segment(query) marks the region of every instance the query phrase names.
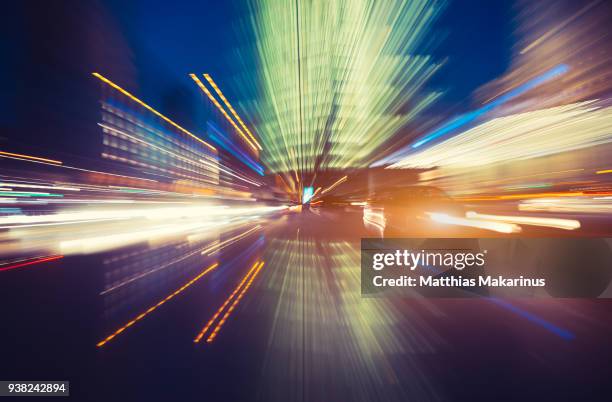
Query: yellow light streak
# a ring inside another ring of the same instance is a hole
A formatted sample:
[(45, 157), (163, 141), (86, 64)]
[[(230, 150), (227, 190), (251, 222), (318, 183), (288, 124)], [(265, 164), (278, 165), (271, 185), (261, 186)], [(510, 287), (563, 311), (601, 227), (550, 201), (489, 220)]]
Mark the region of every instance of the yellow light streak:
[(191, 73), (189, 75), (217, 108), (222, 114), (232, 125), (250, 147), (256, 152), (258, 151), (257, 147), (254, 145), (238, 126), (234, 121), (227, 113), (202, 82), (195, 74)]
[(321, 194), (324, 194), (330, 191), (334, 188), (348, 179), (348, 176), (345, 175), (345, 176), (341, 178), (327, 188), (321, 191)]
[(456, 199), (464, 202), (475, 201), (488, 201), (503, 200), (526, 199), (544, 198), (559, 197), (574, 197), (586, 195), (582, 192), (545, 192), (543, 193), (528, 193), (520, 194), (483, 196), (475, 197), (456, 197)]
[(168, 296), (133, 319), (123, 326), (118, 329), (114, 332), (96, 345), (97, 347), (101, 347), (113, 339), (124, 331), (128, 328), (136, 323), (179, 294), (189, 287), (203, 276), (218, 267), (219, 263), (214, 263), (184, 285)]
[(520, 211), (536, 211), (559, 212), (565, 213), (569, 212), (592, 213), (608, 213), (612, 212), (612, 204), (610, 201), (612, 197), (605, 196), (603, 197), (592, 197), (594, 198), (583, 197), (556, 199), (551, 198), (530, 200), (522, 202), (518, 207)]
[(21, 154), (0, 151), (0, 156), (2, 155), (10, 157), (20, 158), (46, 162), (54, 164), (58, 164), (60, 165), (63, 163), (60, 161), (38, 157)]
[(603, 105), (600, 101), (591, 100), (566, 105), (518, 113), (492, 119), (455, 135), (445, 140), (412, 153), (390, 166), (390, 168), (470, 168), (480, 170), (486, 165), (519, 160), (528, 160), (596, 146), (612, 142), (610, 132), (612, 117), (612, 107)]
[(256, 270), (250, 278), (238, 296), (226, 312), (221, 320), (217, 324), (217, 325), (206, 340), (207, 343), (211, 343), (215, 339), (224, 323), (226, 322), (230, 315), (248, 290), (260, 271), (264, 265), (264, 262), (261, 262)]
[(452, 216), (442, 213), (426, 212), (433, 221), (445, 224), (470, 227), (488, 230), (503, 233), (517, 233), (521, 231), (520, 226), (514, 224), (476, 219), (467, 219), (465, 218)]
[(241, 126), (259, 150), (263, 150), (261, 146), (257, 141), (251, 132), (244, 123), (240, 117), (226, 98), (220, 89), (209, 74), (203, 74), (203, 75), (228, 108), (232, 114), (240, 124)]
[(176, 123), (147, 104), (136, 97), (113, 82), (96, 72), (91, 74), (121, 93), (142, 106), (146, 109), (150, 111), (154, 114), (189, 136), (208, 147), (211, 151), (217, 152), (217, 149)]
[(555, 218), (534, 217), (524, 216), (506, 216), (500, 215), (482, 214), (472, 211), (468, 211), (465, 216), (469, 219), (479, 219), (493, 221), (497, 221), (509, 223), (549, 227), (567, 230), (574, 230), (580, 228), (581, 224), (578, 220)]
[(223, 311), (227, 307), (234, 297), (240, 290), (251, 275), (260, 265), (263, 265), (263, 263), (256, 261), (250, 269), (244, 276), (240, 283), (236, 287), (230, 295), (224, 302), (207, 323), (204, 328), (200, 331), (194, 340), (194, 343), (199, 343), (200, 341), (208, 330)]

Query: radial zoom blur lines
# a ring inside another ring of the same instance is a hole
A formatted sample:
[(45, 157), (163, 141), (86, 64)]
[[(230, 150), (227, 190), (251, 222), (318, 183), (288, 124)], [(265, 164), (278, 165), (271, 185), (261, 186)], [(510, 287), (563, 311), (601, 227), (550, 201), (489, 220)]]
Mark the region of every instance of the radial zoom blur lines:
[(0, 157), (5, 157), (9, 158), (22, 159), (36, 161), (44, 162), (48, 163), (61, 165), (63, 163), (60, 161), (54, 160), (40, 157), (27, 155), (19, 154), (8, 152), (0, 151)]
[(482, 167), (490, 164), (513, 160), (534, 158), (588, 147), (612, 141), (612, 107), (607, 107), (591, 101), (548, 109), (524, 113), (494, 119), (431, 147), (408, 156), (391, 167), (413, 167), (417, 168), (438, 167)]
[[(210, 76), (205, 73), (205, 77), (209, 83), (214, 89), (215, 91), (221, 98), (228, 108), (243, 127), (244, 131), (238, 126), (234, 120), (230, 117), (226, 111), (212, 94), (209, 90), (195, 74), (190, 74), (190, 76), (207, 96), (210, 101), (215, 105), (218, 110), (240, 135), (245, 142), (251, 147), (256, 154), (261, 147), (236, 113), (227, 100), (220, 91)], [(249, 136), (245, 135), (245, 130)]]
[(219, 263), (214, 263), (200, 273), (188, 282), (166, 297), (137, 316), (105, 338), (101, 341), (97, 343), (96, 347), (102, 347), (127, 329), (139, 321), (145, 318), (145, 317), (182, 292), (192, 285), (202, 277), (211, 271), (218, 267)]
[(216, 148), (215, 148), (192, 133), (176, 123), (156, 110), (133, 95), (105, 77), (100, 74), (95, 72), (92, 75), (129, 98), (157, 116), (189, 136), (199, 142), (203, 144), (211, 150), (216, 152)]
[(40, 258), (21, 260), (10, 262), (0, 266), (0, 272), (7, 271), (23, 267), (45, 262), (50, 261), (55, 261), (64, 257), (61, 255), (54, 255), (56, 256), (38, 257)]
[(251, 1), (252, 18), (245, 31), (254, 35), (258, 70), (252, 86), (263, 90), (257, 101), (245, 103), (243, 107), (263, 141), (263, 159), (272, 172), (312, 172), (318, 169), (339, 169), (366, 166), (371, 154), (436, 100), (441, 93), (426, 90), (424, 86), (440, 66), (428, 53), (430, 29), (440, 10), (439, 2), (420, 0), (412, 2), (356, 0), (349, 3), (337, 0), (300, 2), (284, 1)]
[[(206, 340), (207, 343), (212, 342), (215, 338), (223, 325), (227, 320), (229, 316), (236, 307), (249, 288), (261, 269), (263, 268), (264, 262), (257, 261), (244, 276), (241, 281), (221, 306), (215, 313), (204, 327), (198, 334), (194, 340), (194, 343), (199, 343), (209, 329), (214, 323), (223, 311), (225, 310), (225, 313), (222, 318), (218, 321), (216, 326), (209, 334)], [(226, 311), (225, 309), (230, 303), (232, 303)]]

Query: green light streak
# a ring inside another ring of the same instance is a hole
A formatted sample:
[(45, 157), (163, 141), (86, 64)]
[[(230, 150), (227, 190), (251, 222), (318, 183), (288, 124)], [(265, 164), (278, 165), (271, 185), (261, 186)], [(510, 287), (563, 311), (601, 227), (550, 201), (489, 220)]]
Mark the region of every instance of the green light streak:
[(14, 192), (10, 191), (8, 192), (0, 192), (0, 197), (63, 197), (63, 195), (59, 194), (46, 193), (30, 192)]
[[(409, 1), (341, 0), (299, 1), (299, 24), (296, 24), (296, 0), (252, 1), (251, 27), (255, 33), (256, 56), (259, 63), (257, 88), (262, 92), (259, 100), (242, 106), (250, 121), (256, 122), (256, 132), (262, 137), (264, 151), (261, 158), (272, 172), (313, 171), (317, 169), (340, 169), (366, 166), (376, 151), (439, 97), (441, 93), (425, 91), (424, 86), (440, 66), (422, 51), (432, 25), (440, 10), (440, 3), (425, 0)], [(298, 79), (298, 60), (297, 51), (298, 33), (300, 41), (300, 67), (301, 83)], [(303, 119), (302, 140), (300, 144), (300, 91)]]

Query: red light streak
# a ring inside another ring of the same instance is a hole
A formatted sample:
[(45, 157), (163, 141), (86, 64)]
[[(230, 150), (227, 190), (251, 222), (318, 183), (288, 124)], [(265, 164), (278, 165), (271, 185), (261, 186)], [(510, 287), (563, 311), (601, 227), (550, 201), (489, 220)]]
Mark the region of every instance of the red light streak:
[(60, 259), (64, 257), (63, 255), (58, 255), (54, 256), (51, 256), (39, 258), (34, 260), (15, 264), (14, 265), (4, 266), (0, 267), (0, 271), (6, 271), (31, 265), (44, 262), (56, 260)]

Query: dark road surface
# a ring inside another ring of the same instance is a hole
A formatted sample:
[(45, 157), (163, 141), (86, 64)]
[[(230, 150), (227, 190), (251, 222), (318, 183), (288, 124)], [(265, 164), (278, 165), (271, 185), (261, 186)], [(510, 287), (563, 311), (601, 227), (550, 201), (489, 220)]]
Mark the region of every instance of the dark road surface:
[[(103, 254), (76, 256), (0, 273), (2, 283), (0, 353), (0, 380), (70, 380), (71, 399), (82, 401), (137, 400), (148, 401), (400, 401), (499, 400), (500, 389), (508, 400), (610, 400), (612, 304), (607, 300), (382, 299), (360, 297), (359, 239), (366, 236), (359, 214), (323, 211), (279, 216), (214, 255), (201, 255), (202, 244), (186, 241), (147, 247), (133, 247)], [(199, 344), (193, 341), (253, 266), (260, 261), (264, 264), (210, 343), (206, 342), (210, 329)], [(95, 346), (122, 327), (126, 328), (100, 347)], [(204, 275), (197, 276), (217, 261), (220, 265)], [(238, 233), (222, 234), (219, 240), (234, 237)]]

